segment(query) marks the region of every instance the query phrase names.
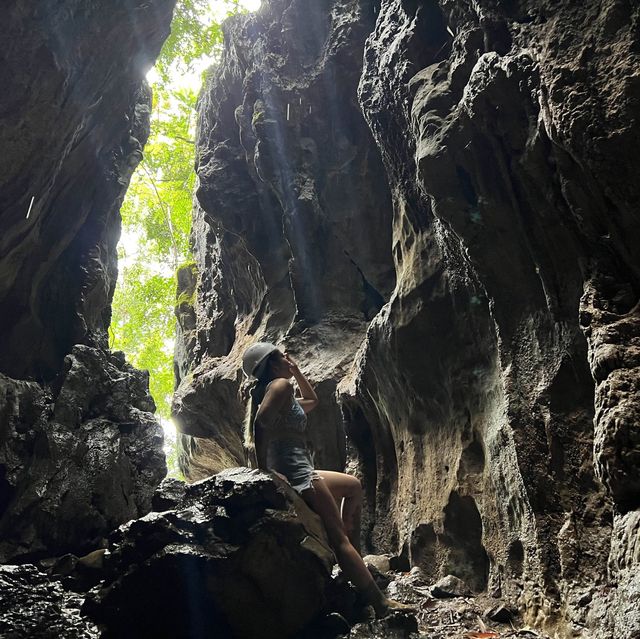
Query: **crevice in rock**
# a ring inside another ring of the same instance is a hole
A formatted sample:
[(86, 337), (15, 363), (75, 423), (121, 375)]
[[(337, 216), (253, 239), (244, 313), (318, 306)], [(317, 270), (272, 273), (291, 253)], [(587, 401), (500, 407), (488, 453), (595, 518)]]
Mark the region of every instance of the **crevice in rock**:
[(409, 557), (411, 566), (423, 567), (432, 572), (437, 564), (438, 553), (436, 547), (438, 542), (438, 538), (432, 524), (422, 523), (417, 526), (411, 533), (409, 544)]
[(402, 0), (402, 6), (409, 16), (413, 17), (414, 21), (409, 47), (412, 62), (415, 66), (416, 71), (446, 59), (450, 56), (454, 35), (448, 27), (447, 20), (439, 2), (435, 0), (428, 0), (424, 2), (417, 0)]
[(360, 276), (362, 281), (362, 290), (363, 300), (360, 309), (365, 320), (371, 321), (375, 315), (379, 312), (386, 302), (383, 296), (367, 279), (361, 269), (345, 249), (345, 254), (356, 269)]
[(523, 573), (523, 571), (525, 556), (523, 544), (520, 540), (515, 540), (510, 543), (508, 548), (506, 565), (505, 566), (508, 578), (520, 579)]
[(464, 449), (462, 453), (458, 470), (458, 480), (462, 481), (466, 479), (470, 476), (478, 475), (482, 474), (485, 468), (485, 462), (486, 458), (483, 445), (480, 436), (475, 429), (472, 432), (472, 440)]
[(453, 490), (444, 511), (444, 529), (441, 539), (442, 543), (449, 548), (444, 570), (445, 574), (452, 574), (461, 578), (473, 589), (479, 592), (485, 590), (487, 585), (490, 566), (489, 558), (482, 542), (483, 529), (481, 517), (474, 499), (469, 496), (461, 496)]
[(360, 478), (364, 491), (364, 503), (362, 523), (362, 529), (366, 536), (364, 548), (373, 548), (371, 536), (371, 531), (375, 521), (376, 509), (376, 496), (378, 481), (378, 467), (375, 446), (370, 427), (360, 406), (343, 402), (341, 406), (345, 428), (345, 432), (349, 442), (353, 448), (351, 459), (356, 462), (356, 475)]
[(0, 518), (2, 517), (10, 502), (14, 491), (6, 476), (6, 466), (0, 463)]

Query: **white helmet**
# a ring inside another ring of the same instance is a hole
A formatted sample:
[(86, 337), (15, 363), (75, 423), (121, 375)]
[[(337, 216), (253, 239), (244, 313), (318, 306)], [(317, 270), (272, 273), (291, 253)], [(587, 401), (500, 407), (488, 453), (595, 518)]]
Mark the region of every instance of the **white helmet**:
[(278, 350), (276, 346), (267, 342), (257, 342), (245, 350), (242, 359), (242, 367), (245, 374), (249, 377), (253, 376), (259, 378), (264, 371), (264, 366), (260, 365), (266, 365), (267, 359), (272, 353)]

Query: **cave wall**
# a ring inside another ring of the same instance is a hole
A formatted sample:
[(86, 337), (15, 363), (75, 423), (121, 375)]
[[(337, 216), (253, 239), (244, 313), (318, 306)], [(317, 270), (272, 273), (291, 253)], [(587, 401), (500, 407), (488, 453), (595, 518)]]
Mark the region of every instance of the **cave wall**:
[(230, 464), (245, 463), (241, 435), (245, 409), (239, 388), (244, 388), (239, 363), (243, 350), (256, 339), (283, 342), (315, 383), (322, 405), (308, 417), (315, 463), (327, 468), (343, 468), (347, 456), (342, 416), (335, 399), (336, 385), (344, 377), (373, 317), (389, 297), (396, 281), (391, 256), (393, 210), (381, 159), (356, 99), (364, 44), (376, 18), (368, 7), (356, 1), (336, 2), (272, 2), (253, 16), (237, 17), (227, 22), (223, 59), (200, 96), (196, 162), (198, 182), (192, 239), (195, 263), (184, 271), (179, 284), (177, 313), (182, 339), (178, 341), (176, 367), (178, 386), (173, 409), (182, 432), (183, 470), (193, 480)]
[[(604, 636), (631, 636), (638, 630), (636, 614), (613, 615), (615, 627), (593, 621), (616, 584), (620, 593), (636, 589), (624, 571), (611, 570), (611, 560), (622, 554), (629, 570), (630, 546), (616, 540), (618, 525), (635, 535), (621, 519), (639, 506), (637, 417), (638, 253), (638, 192), (632, 185), (638, 162), (632, 150), (638, 139), (638, 11), (627, 3), (427, 3), (383, 2), (376, 26), (367, 43), (359, 98), (383, 155), (397, 212), (402, 211), (407, 230), (398, 245), (398, 272), (411, 274), (372, 324), (352, 380), (344, 380), (344, 401), (359, 408), (372, 432), (392, 432), (393, 490), (375, 513), (405, 541), (410, 558), (446, 571), (453, 567), (475, 582), (519, 600), (535, 623), (552, 625), (564, 617), (568, 634), (594, 622)], [(398, 379), (411, 399), (398, 405)]]
[(148, 391), (148, 375), (127, 365), (122, 354), (108, 352), (111, 301), (117, 277), (116, 245), (120, 235), (120, 204), (149, 134), (151, 95), (144, 78), (168, 35), (174, 0), (104, 2), (93, 0), (73, 0), (62, 4), (48, 1), (33, 3), (11, 1), (3, 5), (3, 27), (0, 36), (0, 213), (0, 514), (0, 561), (95, 548), (115, 525), (149, 511), (152, 492), (166, 472), (160, 427), (153, 416), (154, 406)]
[(182, 333), (176, 365), (178, 385), (174, 407), (182, 432), (182, 467), (193, 480), (243, 458), (241, 439), (244, 386), (239, 367), (242, 350), (256, 339), (282, 340), (318, 388), (323, 407), (309, 417), (317, 465), (336, 468), (346, 463), (365, 481), (365, 546), (374, 551), (400, 554), (432, 576), (455, 573), (476, 590), (508, 598), (523, 609), (527, 620), (564, 636), (631, 637), (638, 634), (639, 396), (640, 275), (637, 160), (639, 99), (640, 9), (623, 0), (581, 2), (409, 0), (272, 0), (253, 15), (227, 22), (224, 55), (201, 97), (197, 165), (199, 182), (193, 234), (195, 265), (183, 279), (177, 312)]

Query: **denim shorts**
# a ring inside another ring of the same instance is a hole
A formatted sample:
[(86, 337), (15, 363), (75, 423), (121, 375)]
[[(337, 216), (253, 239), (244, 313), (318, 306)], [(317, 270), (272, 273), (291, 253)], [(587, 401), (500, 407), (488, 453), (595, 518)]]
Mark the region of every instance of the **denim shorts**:
[(319, 474), (314, 470), (307, 448), (301, 441), (294, 439), (278, 439), (270, 442), (267, 451), (267, 467), (285, 476), (294, 490), (299, 493), (313, 487), (313, 481), (320, 478)]

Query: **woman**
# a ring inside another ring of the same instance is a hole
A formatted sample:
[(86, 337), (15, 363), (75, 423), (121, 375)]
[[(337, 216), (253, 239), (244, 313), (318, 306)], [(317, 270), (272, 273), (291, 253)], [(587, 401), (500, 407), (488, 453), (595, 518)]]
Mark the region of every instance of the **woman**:
[[(355, 478), (339, 472), (314, 470), (305, 441), (306, 415), (318, 405), (318, 398), (310, 384), (292, 359), (271, 343), (259, 342), (248, 348), (243, 355), (243, 371), (258, 380), (251, 393), (252, 400), (247, 423), (246, 439), (250, 450), (254, 450), (258, 467), (283, 475), (304, 500), (322, 519), (338, 562), (347, 577), (375, 609), (378, 616), (386, 614), (392, 609), (413, 609), (411, 607), (386, 598), (377, 586), (359, 553), (360, 519), (362, 496), (360, 482)], [(296, 380), (301, 396), (296, 399), (291, 381), (292, 377)]]

